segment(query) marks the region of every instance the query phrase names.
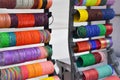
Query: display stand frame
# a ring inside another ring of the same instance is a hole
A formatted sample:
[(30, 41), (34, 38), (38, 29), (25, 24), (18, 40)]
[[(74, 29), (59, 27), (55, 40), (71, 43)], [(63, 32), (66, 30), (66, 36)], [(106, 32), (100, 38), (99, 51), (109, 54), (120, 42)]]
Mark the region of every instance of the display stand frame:
[[(71, 65), (70, 64), (71, 68), (71, 80), (82, 80), (83, 73), (81, 72), (83, 71), (79, 71), (76, 64), (76, 57), (74, 55), (74, 49), (73, 48), (75, 47), (75, 43), (73, 41), (73, 31), (75, 30), (74, 25), (74, 20), (73, 15), (74, 15), (76, 11), (74, 9), (74, 0), (70, 0), (69, 11), (69, 23), (68, 30), (69, 28), (68, 35), (68, 41), (69, 53)], [(114, 59), (111, 57), (114, 57), (110, 55), (114, 54), (113, 50), (114, 49), (110, 48), (105, 49), (107, 50), (108, 58), (107, 57), (108, 61), (108, 64), (114, 66), (112, 67), (116, 70), (115, 71), (120, 78), (120, 70), (118, 69), (119, 63), (118, 62), (114, 62)], [(106, 20), (106, 23), (110, 23), (110, 20)], [(106, 9), (110, 8), (110, 6), (107, 6)], [(87, 7), (87, 9), (90, 9), (92, 7)], [(109, 36), (105, 36), (105, 38), (111, 37)], [(89, 25), (91, 25), (91, 22), (88, 22)], [(91, 38), (88, 39), (91, 40)]]
[[(52, 12), (49, 11), (49, 9), (43, 9), (44, 11), (43, 13), (46, 13), (48, 17), (48, 21), (47, 25), (42, 26), (45, 28), (42, 30), (49, 30), (51, 34), (52, 32), (52, 30), (49, 26), (49, 18), (52, 17)], [(54, 59), (53, 60), (51, 55), (50, 57), (47, 58), (47, 61), (52, 61), (55, 66), (55, 62), (56, 63)], [(58, 75), (54, 69), (54, 73), (47, 75), (50, 77), (55, 75), (58, 76)], [(49, 43), (44, 43), (44, 46), (50, 46), (52, 49), (52, 45), (48, 42)], [(0, 79), (1, 77), (1, 69), (0, 71)], [(52, 52), (52, 54), (53, 54), (53, 53)], [(41, 9), (41, 10), (42, 10), (42, 9)]]

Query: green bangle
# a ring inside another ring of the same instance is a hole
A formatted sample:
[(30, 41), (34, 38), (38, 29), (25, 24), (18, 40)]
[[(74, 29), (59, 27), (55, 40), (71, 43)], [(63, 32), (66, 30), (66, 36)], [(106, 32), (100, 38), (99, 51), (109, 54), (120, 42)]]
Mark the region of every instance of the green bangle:
[(97, 2), (97, 0), (92, 0), (90, 4), (90, 6), (95, 6)]
[(88, 6), (90, 6), (91, 2), (91, 0), (87, 0), (85, 5)]
[(106, 33), (106, 27), (104, 25), (100, 24), (97, 26), (100, 28), (100, 32), (99, 36), (104, 36)]
[(79, 56), (76, 63), (78, 67), (84, 67), (89, 66), (95, 64), (95, 58), (93, 54), (89, 53), (90, 54), (87, 54)]
[(101, 0), (100, 6), (102, 6), (106, 5), (107, 1), (108, 0)]
[(99, 79), (112, 75), (112, 67), (111, 69), (109, 65), (105, 65), (103, 66), (97, 67), (96, 69), (99, 74)]
[(78, 37), (83, 38), (85, 38), (87, 34), (86, 28), (83, 26), (81, 26), (77, 28), (77, 31)]
[(0, 42), (2, 47), (9, 47), (10, 45), (10, 37), (8, 33), (6, 32), (2, 33), (0, 33)]
[(48, 53), (48, 57), (51, 57), (53, 52), (51, 47), (49, 46), (45, 46), (45, 50), (46, 49)]

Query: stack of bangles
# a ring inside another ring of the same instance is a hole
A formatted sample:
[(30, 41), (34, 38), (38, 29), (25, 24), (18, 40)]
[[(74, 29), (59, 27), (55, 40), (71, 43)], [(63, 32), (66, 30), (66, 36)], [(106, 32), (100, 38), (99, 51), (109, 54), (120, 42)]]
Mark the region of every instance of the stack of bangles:
[(111, 24), (107, 24), (103, 25), (104, 24), (101, 24), (97, 25), (90, 25), (77, 27), (76, 29), (73, 33), (73, 37), (76, 38), (85, 38), (89, 37), (102, 36), (106, 36), (110, 35), (113, 31), (113, 28)]
[(10, 65), (14, 64), (21, 63), (25, 62), (30, 61), (41, 59), (47, 58), (52, 56), (52, 48), (50, 46), (46, 46), (44, 47), (37, 47), (22, 49), (14, 50), (4, 51), (0, 52), (0, 66)]
[(15, 67), (4, 69), (1, 70), (1, 80), (25, 80), (31, 78), (42, 76), (46, 75), (51, 74), (54, 72), (54, 64), (50, 61), (47, 61), (43, 62), (37, 63), (25, 65), (17, 67)]
[(52, 0), (10, 0), (4, 1), (6, 0), (0, 0), (0, 8), (4, 8), (13, 9), (49, 9), (52, 5), (53, 1), (52, 3)]
[(76, 13), (74, 15), (74, 22), (79, 22), (92, 21), (106, 20), (109, 20), (113, 18), (114, 18), (115, 14), (114, 10), (112, 9), (87, 9), (89, 10), (83, 9), (76, 9)]
[[(105, 65), (95, 68), (83, 71), (83, 80), (98, 80), (112, 75), (113, 73), (113, 68), (109, 65)], [(111, 79), (114, 80), (114, 79), (115, 78)], [(105, 79), (108, 80), (110, 79)]]
[(27, 45), (32, 44), (44, 43), (48, 43), (50, 41), (51, 35), (50, 37), (50, 32), (47, 30), (31, 30), (29, 31), (25, 31), (11, 32), (1, 32), (0, 35), (0, 48), (8, 47), (15, 46)]
[(24, 28), (33, 27), (44, 26), (48, 24), (48, 15), (45, 13), (23, 13), (9, 14), (5, 13), (7, 14), (0, 14), (0, 28)]
[(54, 77), (50, 77), (41, 79), (39, 80), (59, 80), (61, 79), (57, 76), (52, 76)]
[(105, 59), (106, 57), (104, 52), (94, 52), (92, 53), (86, 54), (78, 56), (77, 60), (76, 64), (77, 62), (77, 67), (85, 67), (89, 66), (100, 63), (104, 61), (105, 61)]
[(113, 43), (113, 42), (111, 38), (100, 38), (102, 39), (98, 39), (87, 41), (76, 42), (76, 47), (74, 47), (74, 52), (78, 53), (76, 52), (82, 52), (86, 51), (95, 50), (103, 49), (112, 47)]
[(115, 2), (115, 0), (74, 0), (75, 2), (75, 6), (106, 6), (104, 5), (110, 6), (114, 4)]

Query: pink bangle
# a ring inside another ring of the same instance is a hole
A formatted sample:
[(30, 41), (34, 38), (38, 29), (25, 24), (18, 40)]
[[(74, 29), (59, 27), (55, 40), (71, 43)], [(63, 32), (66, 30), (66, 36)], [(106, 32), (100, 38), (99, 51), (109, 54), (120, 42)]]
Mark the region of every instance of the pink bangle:
[(20, 67), (23, 78), (23, 80), (26, 80), (28, 77), (29, 73), (26, 66), (22, 66)]

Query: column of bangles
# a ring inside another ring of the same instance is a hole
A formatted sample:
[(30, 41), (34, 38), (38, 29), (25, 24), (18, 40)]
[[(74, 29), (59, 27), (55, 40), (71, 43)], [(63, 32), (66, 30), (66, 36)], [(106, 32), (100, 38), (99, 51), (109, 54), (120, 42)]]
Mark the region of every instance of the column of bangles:
[(52, 0), (10, 0), (4, 1), (6, 0), (0, 0), (0, 8), (4, 8), (13, 9), (49, 9), (52, 5), (53, 1), (52, 3)]
[(44, 43), (48, 43), (50, 41), (51, 35), (50, 37), (50, 32), (47, 30), (29, 30), (31, 31), (26, 31), (12, 32), (1, 32), (0, 35), (0, 39), (1, 37), (0, 42), (0, 46), (1, 48), (13, 46), (17, 46), (26, 45), (33, 44)]
[(37, 27), (44, 26), (48, 24), (48, 15), (45, 13), (18, 13), (16, 14), (0, 14), (0, 28), (22, 28)]

